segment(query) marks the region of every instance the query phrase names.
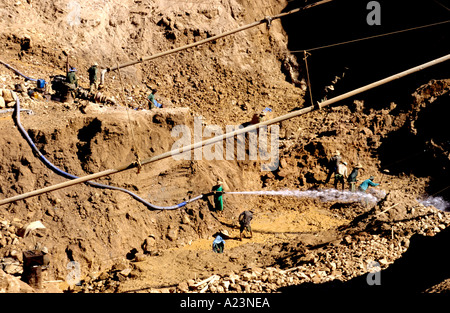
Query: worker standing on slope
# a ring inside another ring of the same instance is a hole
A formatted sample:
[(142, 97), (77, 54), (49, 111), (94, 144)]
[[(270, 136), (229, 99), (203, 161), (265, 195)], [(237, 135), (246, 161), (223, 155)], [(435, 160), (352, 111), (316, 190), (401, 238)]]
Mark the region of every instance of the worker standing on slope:
[(218, 178), (215, 186), (213, 186), (212, 190), (214, 194), (214, 200), (215, 210), (219, 211), (223, 211), (223, 182), (219, 179)]
[(337, 169), (338, 166), (341, 160), (340, 150), (336, 150), (333, 156), (330, 158), (328, 166), (328, 174), (324, 184), (327, 184), (330, 180), (332, 175), (336, 173)]
[(76, 76), (76, 68), (70, 68), (67, 74), (66, 79), (66, 80), (68, 84), (72, 84), (74, 88), (72, 89), (76, 89), (78, 86), (78, 80)]
[(99, 83), (98, 78), (98, 64), (96, 63), (94, 63), (88, 70), (90, 85), (89, 91), (92, 92), (95, 90), (98, 90)]
[(242, 241), (243, 236), (243, 232), (246, 231), (250, 234), (250, 237), (248, 238), (252, 238), (252, 231), (251, 226), (250, 224), (253, 217), (253, 211), (243, 211), (239, 216), (238, 221), (239, 219), (240, 229), (240, 240)]
[(341, 162), (339, 162), (335, 175), (334, 182), (334, 186), (336, 190), (339, 182), (340, 183), (342, 184), (342, 188), (344, 191), (345, 187), (345, 179), (346, 179), (348, 175), (347, 170), (347, 163), (343, 161)]
[(76, 68), (70, 68), (66, 76), (66, 81), (68, 89), (68, 91), (71, 95), (73, 99), (76, 97), (76, 90), (78, 87), (78, 80), (76, 74)]
[(362, 166), (359, 162), (353, 169), (349, 176), (348, 177), (347, 182), (349, 183), (350, 187), (350, 191), (354, 192), (356, 191), (356, 187), (357, 177), (359, 169), (362, 169)]

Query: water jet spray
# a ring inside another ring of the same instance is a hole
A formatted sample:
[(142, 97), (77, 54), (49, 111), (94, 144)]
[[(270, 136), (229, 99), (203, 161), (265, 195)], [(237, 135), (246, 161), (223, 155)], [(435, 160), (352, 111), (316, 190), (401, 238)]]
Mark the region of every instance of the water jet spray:
[(384, 191), (376, 190), (371, 190), (368, 192), (358, 192), (344, 191), (333, 189), (325, 189), (323, 190), (290, 190), (268, 191), (244, 191), (224, 192), (224, 194), (244, 195), (275, 196), (293, 197), (302, 198), (310, 198), (317, 199), (323, 202), (329, 202), (350, 203), (355, 202), (376, 203), (387, 195)]

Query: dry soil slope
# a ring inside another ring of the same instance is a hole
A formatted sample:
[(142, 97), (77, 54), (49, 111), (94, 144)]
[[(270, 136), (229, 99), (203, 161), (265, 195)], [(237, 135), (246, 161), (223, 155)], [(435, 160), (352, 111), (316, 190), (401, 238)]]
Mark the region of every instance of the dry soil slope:
[[(77, 67), (81, 84), (87, 86), (86, 70), (94, 60), (104, 67), (158, 52), (234, 28), (280, 11), (285, 6), (283, 2), (241, 4), (234, 1), (219, 1), (209, 4), (133, 1), (45, 1), (41, 3), (5, 1), (1, 9), (1, 37), (6, 47), (1, 58), (32, 77), (48, 79), (52, 75), (63, 73), (65, 58), (62, 51), (69, 53), (71, 65)], [(286, 81), (279, 60), (286, 43), (281, 26), (274, 22), (270, 31), (262, 26), (195, 50), (191, 50), (146, 64), (128, 68), (122, 71), (128, 94), (141, 100), (146, 91), (145, 84), (158, 86), (162, 100), (175, 107), (190, 107), (193, 113), (220, 125), (241, 123), (249, 120), (254, 112), (277, 103), (279, 97), (289, 91), (289, 102), (276, 107), (274, 111), (299, 105), (301, 93)], [(33, 220), (42, 220), (47, 228), (39, 241), (48, 247), (52, 254), (53, 272), (49, 275), (57, 279), (64, 278), (67, 261), (73, 258), (80, 262), (83, 270), (99, 270), (108, 266), (142, 243), (150, 233), (161, 238), (159, 245), (163, 248), (176, 244), (165, 236), (182, 218), (179, 212), (155, 213), (117, 193), (77, 186), (8, 206), (1, 216), (6, 220), (16, 219), (16, 229)], [(94, 112), (83, 114), (66, 105), (25, 100), (22, 105), (35, 111), (35, 116), (23, 117), (23, 122), (41, 150), (58, 166), (69, 172), (80, 175), (116, 166), (132, 159), (130, 131), (124, 112), (105, 114)], [(114, 183), (154, 197), (159, 203), (167, 203), (208, 190), (217, 176), (224, 178), (229, 189), (256, 188), (260, 185), (254, 163), (199, 162), (195, 164), (185, 161), (176, 166), (164, 160), (157, 168), (153, 167), (137, 176), (133, 173), (120, 174), (104, 181)], [(6, 145), (2, 151), (3, 165), (2, 192), (5, 197), (63, 181), (34, 158), (10, 120), (1, 122)], [(183, 115), (179, 121), (176, 116), (157, 118), (135, 114), (131, 117), (138, 141), (138, 149), (143, 157), (166, 151), (171, 146), (170, 127), (175, 123), (184, 123)], [(179, 238), (208, 234), (217, 221), (208, 219), (207, 205), (192, 204), (191, 217), (194, 226), (180, 233)], [(115, 73), (107, 76), (108, 83), (104, 93), (117, 98), (121, 90)], [(11, 88), (21, 80), (2, 67), (1, 72), (5, 79), (2, 87)], [(35, 243), (30, 238), (22, 240), (17, 248), (26, 249)], [(237, 206), (228, 214), (236, 214)], [(23, 45), (30, 39), (31, 46)], [(164, 188), (166, 196), (160, 197)]]

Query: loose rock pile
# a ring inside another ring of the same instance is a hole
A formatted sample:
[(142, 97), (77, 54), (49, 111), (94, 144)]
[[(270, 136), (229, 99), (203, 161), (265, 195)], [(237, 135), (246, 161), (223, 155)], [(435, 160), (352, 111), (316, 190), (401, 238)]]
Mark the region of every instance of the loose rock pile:
[(132, 267), (130, 264), (121, 262), (113, 265), (109, 271), (103, 272), (98, 275), (90, 275), (84, 279), (78, 284), (69, 288), (69, 292), (77, 293), (81, 292), (86, 293), (93, 293), (91, 292), (99, 293), (99, 292), (103, 293), (116, 292), (121, 282), (127, 279), (130, 275), (132, 271)]
[(4, 221), (0, 221), (0, 249), (4, 250), (3, 256), (0, 260), (0, 269), (4, 271), (6, 274), (15, 275), (20, 275), (22, 272), (22, 254), (21, 250), (19, 246), (20, 238), (16, 233), (18, 230), (18, 226), (17, 221), (10, 222), (6, 220), (2, 220)]
[(17, 244), (19, 240), (17, 235), (16, 234), (17, 228), (17, 224), (9, 222), (10, 221), (4, 220), (0, 222), (0, 248), (7, 247), (5, 246), (13, 245)]
[(175, 288), (168, 290), (175, 293), (204, 293), (243, 292), (247, 293), (260, 292), (276, 292), (278, 288), (310, 282), (315, 283), (322, 283), (336, 279), (344, 281), (363, 275), (375, 270), (382, 270), (386, 268), (402, 255), (409, 247), (409, 237), (415, 233), (428, 236), (432, 236), (450, 225), (450, 214), (433, 208), (426, 208), (422, 206), (415, 211), (416, 215), (410, 221), (398, 222), (393, 226), (385, 227), (385, 232), (371, 234), (370, 230), (346, 235), (339, 241), (332, 242), (324, 247), (308, 250), (297, 258), (294, 257), (284, 260), (280, 260), (279, 264), (286, 266), (297, 259), (297, 266), (285, 269), (275, 267), (246, 269), (238, 273), (216, 274), (206, 279), (200, 280), (191, 280), (181, 283)]
[[(413, 234), (433, 236), (450, 225), (450, 213), (421, 205), (403, 204), (403, 208), (399, 209), (395, 212), (387, 212), (384, 208), (391, 208), (396, 196), (388, 196), (383, 204), (360, 215), (363, 219), (356, 218), (348, 227), (340, 230), (341, 237), (322, 246), (301, 247), (288, 256), (279, 258), (274, 265), (266, 268), (250, 267), (239, 272), (217, 273), (204, 279), (189, 280), (180, 283), (175, 287), (160, 289), (149, 289), (150, 292), (193, 293), (267, 293), (276, 292), (281, 287), (310, 283), (318, 284), (334, 280), (346, 281), (372, 271), (385, 269), (402, 255), (409, 248), (410, 238)], [(10, 221), (0, 221), (0, 244), (4, 255), (0, 260), (0, 269), (5, 275), (20, 276), (23, 270), (22, 263), (21, 238), (18, 234), (23, 227), (18, 220)], [(110, 270), (84, 279), (81, 284), (73, 287), (70, 292), (116, 292), (122, 282), (133, 277), (133, 261), (114, 265)], [(384, 217), (387, 213), (391, 214), (390, 218)]]
[(17, 96), (13, 91), (6, 89), (0, 89), (0, 109), (2, 109), (6, 107), (9, 108), (9, 107), (13, 107), (15, 102), (17, 98)]
[[(302, 247), (288, 256), (279, 258), (276, 265), (264, 268), (256, 267), (250, 267), (238, 272), (216, 273), (206, 278), (184, 281), (173, 287), (167, 287), (162, 289), (154, 288), (148, 288), (147, 292), (194, 293), (268, 293), (277, 292), (278, 288), (306, 283), (313, 283), (317, 284), (335, 280), (345, 281), (371, 272), (385, 269), (399, 258), (409, 247), (410, 242), (409, 238), (414, 234), (433, 236), (450, 225), (450, 213), (441, 211), (431, 207), (427, 208), (420, 204), (413, 210), (405, 210), (406, 217), (398, 215), (398, 220), (383, 219), (383, 214), (379, 214), (385, 206), (391, 207), (392, 197), (388, 197), (383, 208), (374, 209), (366, 212), (365, 222), (355, 223), (349, 228), (341, 230), (342, 237), (327, 244), (317, 247)], [(133, 277), (133, 261), (126, 264), (116, 264), (110, 270), (95, 277), (88, 278), (79, 286), (75, 286), (72, 292), (116, 292), (122, 282)]]
[(191, 280), (179, 284), (176, 289), (169, 290), (172, 292), (198, 292), (202, 293), (206, 292), (217, 293), (231, 292), (242, 293), (275, 292), (279, 287), (302, 283), (301, 282), (308, 276), (298, 272), (294, 273), (273, 267), (269, 267), (264, 269), (260, 268), (253, 268), (236, 274), (233, 272), (223, 275), (214, 275), (204, 280), (198, 282)]

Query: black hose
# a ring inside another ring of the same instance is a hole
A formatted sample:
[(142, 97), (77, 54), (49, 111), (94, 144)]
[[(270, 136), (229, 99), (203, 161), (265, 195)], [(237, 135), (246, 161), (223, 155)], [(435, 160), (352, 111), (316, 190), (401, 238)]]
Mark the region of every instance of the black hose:
[[(18, 98), (17, 98), (13, 116), (15, 122), (18, 129), (29, 145), (32, 149), (34, 153), (46, 166), (59, 175), (64, 177), (68, 179), (77, 179), (78, 176), (73, 175), (62, 170), (57, 167), (53, 164), (40, 152), (27, 132), (21, 124), (20, 119), (20, 102)], [(194, 198), (188, 200), (172, 206), (159, 206), (152, 204), (130, 191), (126, 189), (122, 188), (98, 183), (90, 181), (87, 181), (86, 184), (97, 188), (115, 190), (127, 193), (131, 196), (136, 200), (142, 203), (151, 209), (160, 210), (168, 210), (180, 208), (184, 206), (188, 203), (201, 199), (203, 195), (198, 196)]]
[(16, 69), (12, 67), (8, 64), (0, 60), (1, 65), (2, 64), (9, 69), (13, 71), (17, 74), (23, 77), (27, 80), (33, 81), (37, 81), (37, 79), (31, 78), (25, 75)]
[[(34, 153), (46, 166), (59, 175), (64, 177), (68, 179), (75, 179), (79, 178), (79, 177), (66, 172), (60, 169), (53, 164), (47, 159), (45, 158), (36, 146), (31, 138), (23, 127), (20, 122), (20, 111), (24, 111), (20, 107), (20, 102), (18, 97), (17, 97), (13, 115), (13, 118), (20, 132), (27, 142), (32, 149)], [(188, 203), (201, 199), (203, 196), (203, 194), (188, 200), (172, 206), (158, 206), (150, 203), (129, 190), (123, 188), (97, 183), (91, 181), (87, 181), (86, 184), (98, 188), (114, 190), (123, 192), (128, 194), (138, 201), (142, 203), (151, 209), (160, 210), (169, 210), (176, 209), (180, 208), (184, 206)], [(34, 81), (38, 80), (25, 75), (16, 69), (12, 67), (8, 64), (0, 60), (1, 65), (2, 64), (27, 80)]]

